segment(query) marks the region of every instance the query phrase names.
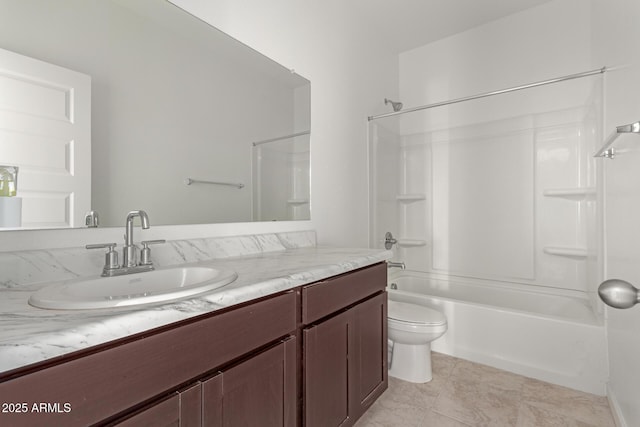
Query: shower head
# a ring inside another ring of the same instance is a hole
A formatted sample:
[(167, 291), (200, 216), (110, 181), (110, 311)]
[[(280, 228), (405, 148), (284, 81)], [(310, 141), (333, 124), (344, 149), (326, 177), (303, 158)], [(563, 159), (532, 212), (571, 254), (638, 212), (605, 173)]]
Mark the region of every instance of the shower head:
[(384, 99), (385, 105), (391, 103), (394, 113), (399, 111), (403, 108), (403, 104), (400, 102), (395, 102), (389, 99), (386, 98)]

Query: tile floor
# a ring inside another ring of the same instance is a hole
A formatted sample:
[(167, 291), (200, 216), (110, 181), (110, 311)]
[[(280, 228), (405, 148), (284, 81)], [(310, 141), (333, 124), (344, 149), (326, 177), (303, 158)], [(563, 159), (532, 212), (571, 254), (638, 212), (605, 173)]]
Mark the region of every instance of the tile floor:
[(434, 352), (432, 356), (433, 380), (425, 384), (415, 384), (389, 377), (389, 387), (356, 424), (356, 427), (457, 427), (480, 426), (503, 427), (616, 427), (606, 398), (585, 393), (528, 378), (497, 369)]

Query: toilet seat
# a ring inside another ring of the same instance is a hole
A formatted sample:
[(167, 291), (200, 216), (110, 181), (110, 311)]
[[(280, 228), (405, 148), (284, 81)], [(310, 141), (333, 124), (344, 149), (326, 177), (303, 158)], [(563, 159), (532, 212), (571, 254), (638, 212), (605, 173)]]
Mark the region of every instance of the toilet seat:
[(447, 321), (443, 313), (431, 308), (414, 304), (388, 300), (388, 319), (392, 321), (408, 325), (421, 326), (439, 326), (446, 325)]

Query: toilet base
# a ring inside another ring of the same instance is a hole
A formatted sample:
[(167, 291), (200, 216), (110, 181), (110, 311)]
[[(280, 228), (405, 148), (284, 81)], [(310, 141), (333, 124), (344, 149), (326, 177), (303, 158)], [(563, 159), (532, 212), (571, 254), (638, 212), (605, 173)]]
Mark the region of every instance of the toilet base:
[(432, 380), (431, 353), (431, 344), (411, 345), (394, 342), (392, 355), (389, 372), (390, 376), (413, 383), (425, 383)]

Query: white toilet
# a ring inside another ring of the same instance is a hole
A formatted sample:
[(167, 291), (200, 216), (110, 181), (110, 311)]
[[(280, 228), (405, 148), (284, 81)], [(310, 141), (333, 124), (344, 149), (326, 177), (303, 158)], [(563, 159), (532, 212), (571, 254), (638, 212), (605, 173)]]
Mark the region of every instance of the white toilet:
[(432, 380), (431, 355), (431, 342), (444, 334), (447, 329), (447, 321), (444, 314), (432, 308), (410, 303), (388, 300), (388, 337), (393, 343), (390, 361), (389, 376), (416, 383), (424, 383)]

